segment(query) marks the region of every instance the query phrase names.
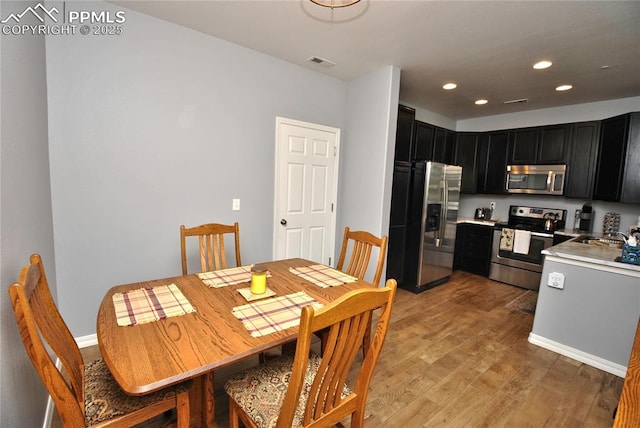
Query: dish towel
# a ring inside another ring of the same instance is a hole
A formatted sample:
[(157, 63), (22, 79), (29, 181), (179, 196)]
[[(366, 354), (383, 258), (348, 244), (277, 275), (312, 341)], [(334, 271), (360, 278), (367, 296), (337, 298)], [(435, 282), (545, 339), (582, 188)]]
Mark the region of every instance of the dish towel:
[[(212, 288), (219, 288), (231, 285), (234, 285), (251, 281), (251, 269), (253, 265), (239, 267), (220, 270), (210, 272), (198, 273), (197, 276), (207, 285)], [(270, 272), (267, 272), (267, 277), (271, 277)]]
[(516, 230), (515, 233), (513, 245), (513, 252), (519, 254), (528, 254), (530, 245), (531, 236), (531, 232), (524, 230)]
[(115, 293), (112, 297), (116, 314), (117, 324), (120, 326), (129, 326), (156, 321), (170, 317), (183, 315), (189, 313), (195, 312), (194, 308), (175, 284), (171, 284), (149, 288), (143, 288), (121, 293)]
[(514, 235), (514, 229), (502, 228), (499, 246), (499, 250), (509, 251), (513, 251)]
[(305, 267), (290, 268), (290, 271), (298, 276), (315, 284), (323, 288), (338, 286), (348, 283), (356, 282), (358, 278), (349, 275), (325, 265), (319, 264)]
[(260, 337), (269, 334), (287, 329), (298, 325), (300, 319), (302, 306), (312, 305), (317, 309), (324, 306), (303, 291), (295, 293), (277, 297), (232, 308), (233, 315), (241, 321), (252, 337)]

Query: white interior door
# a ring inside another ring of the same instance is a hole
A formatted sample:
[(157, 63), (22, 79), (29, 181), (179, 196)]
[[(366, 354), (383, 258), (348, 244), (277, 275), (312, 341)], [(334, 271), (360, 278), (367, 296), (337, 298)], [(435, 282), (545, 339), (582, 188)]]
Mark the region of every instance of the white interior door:
[(334, 250), (338, 162), (340, 129), (282, 118), (276, 118), (276, 162), (274, 250), (275, 259), (294, 258), (299, 257), (330, 265), (334, 259)]

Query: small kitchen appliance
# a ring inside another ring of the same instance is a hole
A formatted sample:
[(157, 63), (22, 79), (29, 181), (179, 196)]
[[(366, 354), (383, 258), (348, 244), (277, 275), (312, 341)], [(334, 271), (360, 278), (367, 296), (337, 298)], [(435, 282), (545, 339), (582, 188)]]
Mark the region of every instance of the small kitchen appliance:
[(580, 231), (589, 232), (592, 230), (592, 220), (594, 213), (590, 202), (586, 202), (583, 206), (580, 215), (580, 222), (579, 229)]
[(481, 208), (476, 208), (474, 215), (474, 219), (481, 220), (490, 220), (492, 215), (492, 210), (489, 208), (483, 207)]

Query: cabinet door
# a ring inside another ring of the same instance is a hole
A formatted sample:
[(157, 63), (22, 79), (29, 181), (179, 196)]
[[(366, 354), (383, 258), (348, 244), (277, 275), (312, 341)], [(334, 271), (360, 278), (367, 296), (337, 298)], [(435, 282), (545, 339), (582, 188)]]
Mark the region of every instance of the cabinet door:
[(640, 113), (632, 113), (630, 117), (628, 139), (621, 196), (620, 201), (628, 203), (640, 203)]
[(566, 149), (569, 139), (569, 134), (570, 130), (569, 125), (563, 124), (564, 125), (548, 126), (542, 127), (540, 131), (540, 141), (539, 139), (536, 163), (541, 164), (564, 164), (566, 161)]
[(447, 164), (451, 164), (454, 162), (455, 146), (455, 132), (442, 128), (435, 127), (433, 154), (433, 161)]
[(434, 136), (435, 132), (435, 126), (419, 121), (415, 121), (414, 142), (414, 160), (421, 161), (429, 161), (433, 159)]
[(461, 193), (477, 193), (479, 149), (479, 139), (481, 134), (473, 133), (458, 133), (456, 140), (455, 164), (462, 167)]
[(415, 110), (411, 108), (400, 105), (398, 111), (396, 138), (395, 149), (395, 161), (410, 161), (412, 152), (413, 130), (415, 114)]
[(387, 278), (393, 278), (402, 284), (405, 259), (407, 220), (410, 198), (411, 165), (408, 162), (396, 163), (393, 176), (391, 203), (390, 222), (388, 242), (387, 263)]
[(510, 134), (509, 151), (509, 164), (535, 164), (537, 155), (538, 148), (539, 128), (524, 128), (512, 130)]
[(601, 124), (600, 144), (598, 154), (598, 164), (595, 184), (593, 198), (598, 200), (611, 201), (619, 201), (623, 174), (624, 162), (624, 156), (626, 152), (628, 132), (629, 115), (623, 115), (603, 120)]
[(567, 168), (564, 193), (564, 197), (574, 198), (589, 199), (592, 197), (598, 148), (600, 125), (600, 121), (573, 123), (572, 128), (567, 161)]
[(506, 172), (508, 148), (508, 132), (504, 132), (494, 132), (489, 134), (487, 144), (481, 144), (481, 150), (484, 152), (482, 158), (479, 177), (480, 183), (478, 193), (501, 194), (506, 193)]
[(488, 277), (489, 273), (491, 256), (491, 251), (493, 236), (493, 228), (489, 226), (462, 223), (457, 225), (456, 234), (456, 246), (454, 250), (454, 269), (457, 269)]

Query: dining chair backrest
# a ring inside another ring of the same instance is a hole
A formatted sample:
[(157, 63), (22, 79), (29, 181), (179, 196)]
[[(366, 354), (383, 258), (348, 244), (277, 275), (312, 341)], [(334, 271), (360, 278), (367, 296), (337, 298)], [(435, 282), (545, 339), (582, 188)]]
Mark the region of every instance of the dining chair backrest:
[(183, 225), (180, 226), (181, 248), (182, 272), (184, 276), (188, 273), (187, 262), (186, 237), (197, 236), (199, 239), (199, 248), (200, 254), (201, 272), (206, 272), (228, 268), (226, 257), (224, 235), (229, 234), (234, 234), (236, 266), (241, 266), (240, 246), (239, 235), (239, 225), (236, 221), (233, 225), (227, 225), (215, 223), (210, 223), (188, 228)]
[[(351, 427), (362, 427), (370, 381), (388, 331), (392, 306), (396, 290), (396, 281), (391, 279), (386, 282), (386, 287), (355, 290), (348, 293), (325, 307), (315, 311), (312, 306), (305, 306), (302, 311), (298, 338), (290, 382), (277, 423), (278, 428), (291, 427), (304, 382), (313, 332), (327, 328), (329, 329), (327, 345), (304, 405), (304, 414), (302, 426), (308, 426), (312, 423), (320, 423), (320, 426), (332, 426), (351, 414)], [(357, 373), (350, 395), (344, 396), (344, 386), (362, 342), (365, 331), (371, 321), (373, 310), (381, 308), (370, 350), (366, 355)]]
[[(149, 419), (173, 408), (178, 409), (178, 427), (189, 426), (189, 409), (188, 389), (180, 389), (178, 406), (178, 394), (157, 394), (161, 397), (146, 396), (142, 401), (124, 394), (108, 371), (102, 360), (90, 365), (93, 369), (88, 373), (81, 353), (72, 335), (59, 312), (50, 291), (41, 259), (39, 255), (35, 254), (30, 257), (30, 264), (22, 269), (18, 281), (9, 287), (9, 295), (20, 334), (26, 351), (32, 363), (54, 402), (64, 427), (83, 427), (108, 421), (109, 426), (131, 426)], [(58, 357), (63, 369), (58, 368), (52, 358)], [(95, 398), (95, 402), (85, 395), (87, 390), (91, 391), (91, 396)], [(53, 356), (49, 353), (47, 347), (53, 352)], [(87, 414), (89, 407), (91, 412)]]
[[(387, 246), (387, 236), (385, 235), (379, 238), (372, 234), (366, 231), (351, 231), (349, 227), (345, 227), (342, 245), (340, 254), (336, 268), (350, 275), (366, 281), (365, 275), (366, 275), (371, 258), (373, 248), (378, 247), (378, 258), (373, 279), (371, 282), (376, 287), (379, 285), (384, 265)], [(347, 263), (346, 259), (349, 250), (351, 246), (350, 257)], [(352, 245), (348, 244), (352, 241)]]
[[(9, 293), (17, 324), (26, 350), (33, 364), (55, 403), (65, 426), (85, 426), (84, 417), (84, 361), (73, 337), (58, 311), (50, 291), (42, 263), (39, 255), (35, 254), (30, 257), (30, 264), (22, 268), (18, 282), (9, 286)], [(68, 383), (53, 361), (40, 337), (40, 335), (59, 359), (69, 379)]]

